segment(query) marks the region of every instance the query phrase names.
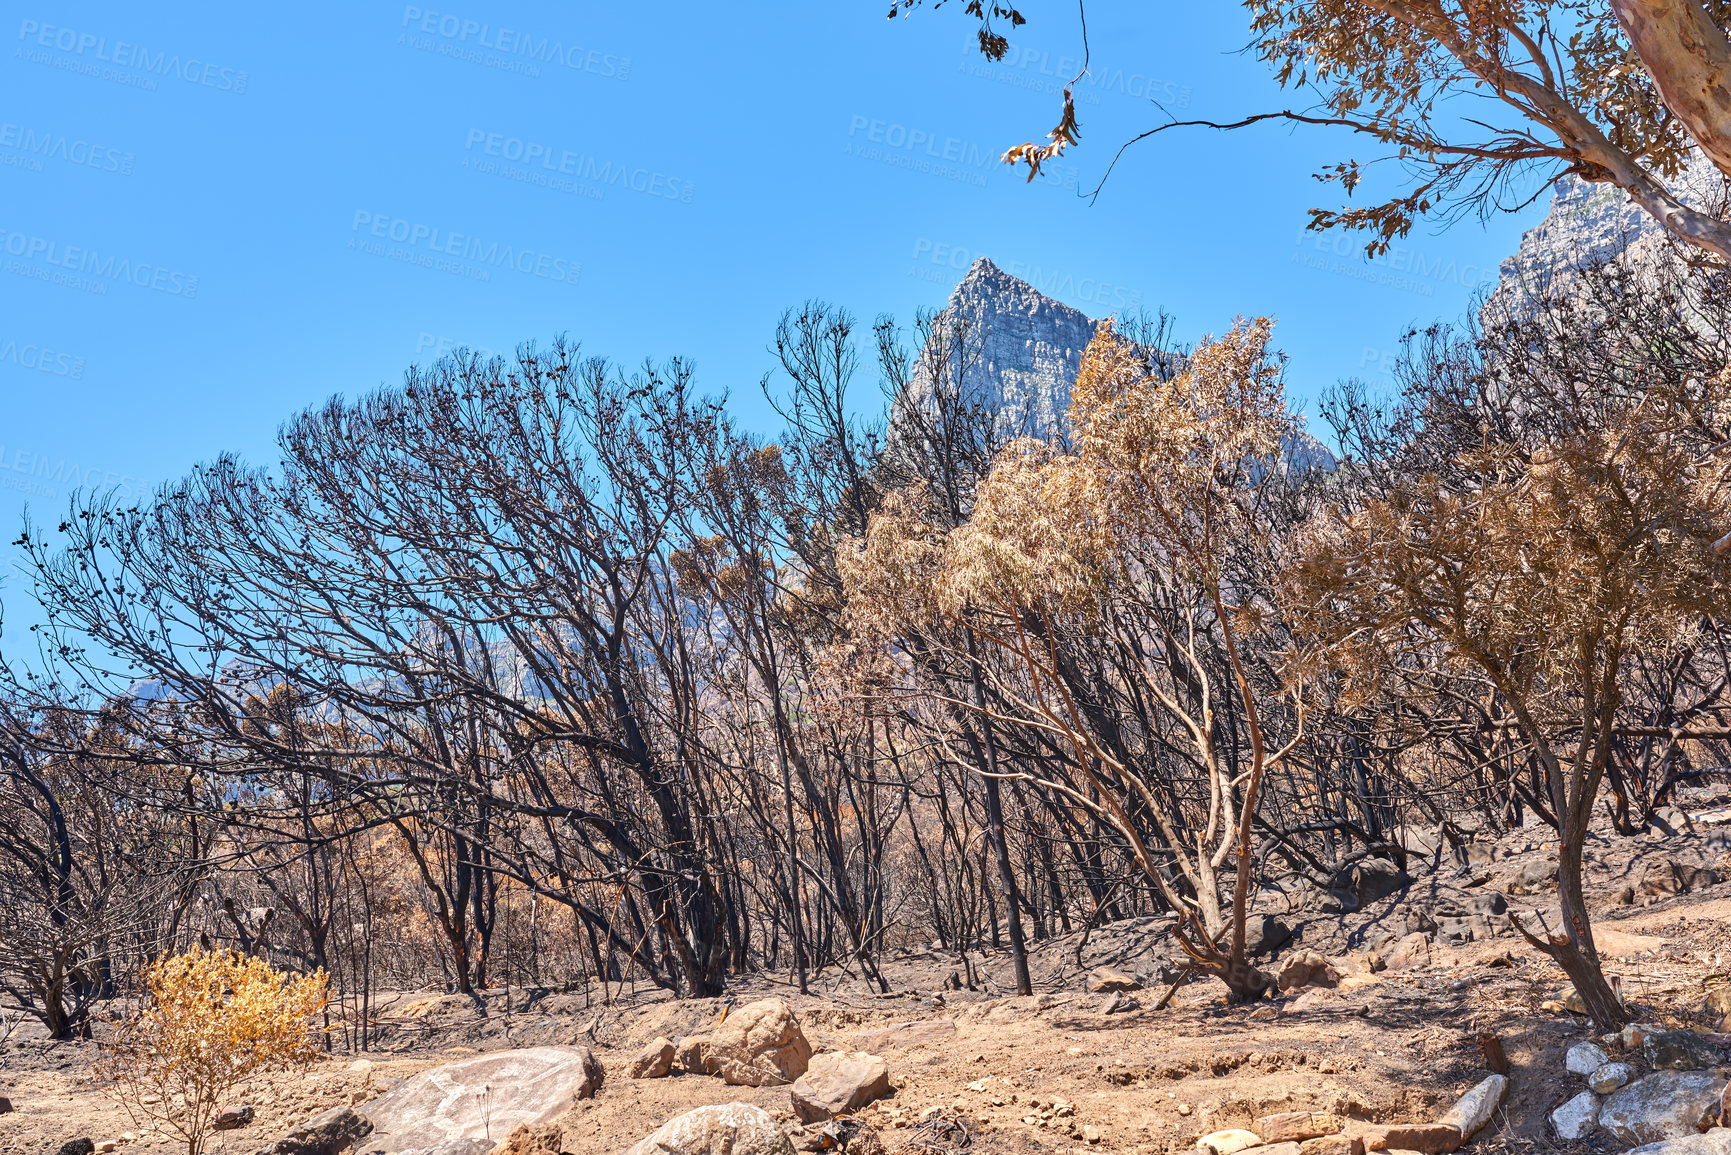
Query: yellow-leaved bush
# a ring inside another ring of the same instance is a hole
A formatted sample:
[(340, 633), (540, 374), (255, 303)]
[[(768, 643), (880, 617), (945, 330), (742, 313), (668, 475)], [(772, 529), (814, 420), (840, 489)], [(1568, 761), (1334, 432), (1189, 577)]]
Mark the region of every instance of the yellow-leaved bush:
[(155, 1120), (186, 1141), (189, 1155), (200, 1155), (222, 1103), (250, 1078), (265, 1071), (306, 1066), (316, 1056), (319, 1032), (313, 1021), (328, 1003), (328, 975), (322, 971), (300, 976), (275, 970), (262, 959), (194, 946), (185, 953), (162, 957), (150, 965), (143, 976), (143, 1001), (103, 1043), (96, 1066), (110, 1093), (135, 1121)]

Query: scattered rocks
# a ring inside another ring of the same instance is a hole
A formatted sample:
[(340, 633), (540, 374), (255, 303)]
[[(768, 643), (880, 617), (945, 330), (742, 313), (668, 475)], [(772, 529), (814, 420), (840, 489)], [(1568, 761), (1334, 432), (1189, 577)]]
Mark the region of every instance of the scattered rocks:
[(1098, 968), (1090, 974), (1085, 988), (1091, 993), (1126, 992), (1140, 990), (1143, 984), (1133, 976), (1107, 968)]
[(809, 1123), (823, 1121), (857, 1109), (889, 1094), (889, 1067), (883, 1058), (865, 1052), (829, 1052), (812, 1058), (806, 1070), (792, 1085), (791, 1096), (793, 1109), (802, 1121)]
[[(387, 1153), (416, 1151), (462, 1140), (480, 1140), (509, 1133), (518, 1124), (536, 1125), (549, 1122), (569, 1110), (577, 1100), (593, 1097), (605, 1074), (592, 1052), (586, 1047), (549, 1046), (495, 1052), (423, 1071), (363, 1107), (369, 1127), (388, 1137), (380, 1149)], [(452, 1150), (442, 1155), (466, 1155)]]
[(1600, 1103), (1598, 1096), (1585, 1090), (1550, 1112), (1550, 1120), (1559, 1137), (1568, 1140), (1582, 1139), (1599, 1121)]
[(1508, 1077), (1494, 1073), (1465, 1093), (1437, 1122), (1456, 1127), (1464, 1140), (1469, 1139), (1487, 1124), (1506, 1095), (1509, 1083)]
[(1430, 956), (1430, 944), (1428, 936), (1422, 932), (1416, 932), (1406, 935), (1397, 942), (1387, 959), (1387, 970), (1400, 971), (1427, 964)]
[(1609, 1056), (1602, 1048), (1592, 1043), (1584, 1042), (1570, 1047), (1565, 1056), (1565, 1067), (1569, 1073), (1584, 1076), (1591, 1075), (1595, 1070), (1609, 1062)]
[(1292, 1111), (1273, 1114), (1256, 1119), (1251, 1129), (1267, 1144), (1300, 1141), (1334, 1134), (1342, 1129), (1343, 1121), (1339, 1116), (1329, 1113), (1305, 1111)]
[(643, 1047), (633, 1059), (628, 1069), (628, 1077), (635, 1079), (660, 1078), (668, 1075), (672, 1069), (676, 1052), (676, 1046), (666, 1037), (658, 1037)]
[(676, 1061), (683, 1070), (698, 1074), (717, 1075), (730, 1085), (769, 1086), (790, 1083), (805, 1073), (813, 1052), (790, 1006), (781, 998), (771, 998), (750, 1003), (734, 1010), (723, 1023), (707, 1031), (688, 1036), (677, 1046)]
[(1262, 1146), (1263, 1140), (1252, 1131), (1241, 1129), (1227, 1129), (1206, 1134), (1196, 1141), (1196, 1150), (1215, 1155), (1233, 1155), (1249, 1148)]
[(675, 1117), (629, 1149), (625, 1155), (793, 1155), (793, 1147), (789, 1139), (767, 1112), (751, 1104), (736, 1102), (702, 1107)]
[(250, 1104), (244, 1103), (222, 1107), (217, 1113), (213, 1122), (213, 1128), (219, 1131), (236, 1129), (251, 1123), (254, 1118), (254, 1110)]
[(1636, 1069), (1629, 1062), (1611, 1061), (1597, 1068), (1588, 1077), (1588, 1085), (1595, 1093), (1608, 1094), (1622, 1087), (1635, 1077)]
[(336, 1155), (357, 1140), (370, 1134), (374, 1128), (372, 1123), (349, 1107), (339, 1106), (315, 1116), (300, 1126), (292, 1130), (265, 1149), (262, 1155)]
[(1693, 1134), (1718, 1121), (1721, 1094), (1727, 1083), (1725, 1076), (1704, 1072), (1660, 1071), (1635, 1081), (1609, 1096), (1598, 1111), (1598, 1122), (1625, 1143), (1642, 1144)]

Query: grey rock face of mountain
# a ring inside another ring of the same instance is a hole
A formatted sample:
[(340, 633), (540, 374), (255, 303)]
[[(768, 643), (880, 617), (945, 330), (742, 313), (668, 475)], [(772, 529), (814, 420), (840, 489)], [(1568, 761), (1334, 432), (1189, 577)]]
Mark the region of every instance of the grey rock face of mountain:
[(1660, 238), (1664, 230), (1620, 189), (1607, 184), (1592, 184), (1571, 176), (1555, 181), (1550, 211), (1540, 224), (1524, 232), (1517, 252), (1501, 261), (1499, 283), (1491, 298), (1493, 302), (1507, 301), (1512, 295), (1543, 292), (1557, 276), (1564, 276), (1588, 264), (1614, 256), (1628, 245)]
[[(1046, 296), (981, 256), (952, 292), (939, 324), (948, 332), (965, 332), (967, 367), (961, 382), (967, 403), (996, 414), (998, 436), (1003, 440), (1024, 435), (1046, 440), (1063, 433), (1065, 416), (1083, 352), (1100, 324), (1080, 311)], [(923, 367), (915, 369), (907, 402), (923, 403), (932, 396), (932, 382)], [(891, 441), (907, 425), (892, 414)]]
[[(1067, 413), (1083, 353), (1102, 322), (1043, 294), (981, 256), (953, 291), (938, 324), (941, 331), (965, 330), (969, 351), (961, 384), (965, 402), (995, 414), (998, 439), (1027, 436), (1042, 440), (1062, 439), (1067, 433)], [(1302, 432), (1286, 446), (1284, 467), (1288, 469), (1335, 469), (1335, 457), (1323, 444)], [(905, 404), (928, 404), (933, 390), (929, 376), (922, 367), (914, 372)], [(887, 440), (891, 446), (913, 435), (899, 405), (891, 417)]]

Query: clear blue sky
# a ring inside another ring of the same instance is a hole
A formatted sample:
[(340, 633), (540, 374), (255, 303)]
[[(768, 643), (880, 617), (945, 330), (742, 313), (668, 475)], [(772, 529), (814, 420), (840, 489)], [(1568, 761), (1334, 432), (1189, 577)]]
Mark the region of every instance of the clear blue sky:
[[(1181, 116), (1228, 118), (1292, 103), (1239, 48), (1248, 35), (1238, 5), (1091, 3), (1092, 78), (1081, 90), (1083, 146), (1032, 187), (994, 159), (1003, 148), (1046, 131), (1080, 43), (1074, 5), (1033, 2), (1008, 64), (983, 62), (959, 2), (890, 22), (886, 0), (576, 5), (434, 0), (423, 4), (260, 6), (6, 3), (0, 31), (0, 528), (11, 542), (24, 507), (54, 518), (77, 482), (125, 485), (138, 494), (225, 450), (267, 461), (277, 425), (298, 408), (397, 381), (406, 365), (456, 343), (501, 350), (560, 332), (625, 363), (681, 353), (748, 423), (772, 432), (757, 389), (773, 324), (784, 307), (817, 295), (871, 316), (939, 304), (978, 254), (1096, 316), (1139, 306), (1173, 311), (1185, 339), (1226, 326), (1237, 313), (1274, 313), (1300, 401), (1352, 374), (1376, 381), (1405, 326), (1462, 316), (1474, 290), (1544, 211), (1414, 235), (1390, 260), (1367, 265), (1353, 240), (1304, 234), (1305, 209), (1337, 195), (1309, 174), (1364, 147), (1322, 130), (1174, 133), (1129, 152), (1094, 205), (1082, 200), (1121, 141), (1160, 120), (1151, 97)], [(0, 590), (10, 628), (31, 617), (15, 575)], [(875, 370), (859, 380), (861, 406), (876, 404)]]

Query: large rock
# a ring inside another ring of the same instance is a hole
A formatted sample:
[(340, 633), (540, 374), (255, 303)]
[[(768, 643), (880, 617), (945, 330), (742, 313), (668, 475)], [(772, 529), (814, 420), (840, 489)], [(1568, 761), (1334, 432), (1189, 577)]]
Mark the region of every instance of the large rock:
[(1626, 1155), (1731, 1155), (1731, 1129), (1719, 1127), (1706, 1132), (1640, 1146), (1629, 1151)]
[(1394, 947), (1387, 960), (1387, 970), (1399, 971), (1427, 965), (1430, 954), (1430, 943), (1428, 938), (1423, 932), (1414, 932), (1403, 937)]
[(686, 1072), (719, 1076), (730, 1085), (769, 1086), (790, 1083), (805, 1073), (813, 1052), (790, 1006), (783, 999), (773, 998), (747, 1004), (732, 1011), (723, 1023), (705, 1032), (687, 1036), (678, 1047), (676, 1062)]
[(1702, 1070), (1731, 1064), (1731, 1054), (1721, 1041), (1691, 1031), (1677, 1030), (1647, 1034), (1641, 1043), (1643, 1055), (1648, 1065), (1656, 1070)]
[(587, 1047), (548, 1046), (496, 1052), (423, 1071), (360, 1108), (374, 1131), (367, 1150), (393, 1154), (438, 1150), (438, 1155), (485, 1155), (518, 1124), (539, 1125), (556, 1119), (581, 1099), (593, 1097), (605, 1077), (600, 1063)]
[(726, 1104), (701, 1107), (673, 1118), (629, 1149), (625, 1155), (795, 1155), (790, 1140), (766, 1111), (751, 1104), (735, 1102)]
[(1238, 1152), (1262, 1146), (1262, 1139), (1252, 1131), (1241, 1129), (1228, 1129), (1205, 1134), (1196, 1140), (1196, 1149), (1206, 1155), (1234, 1155)]
[(1437, 1121), (1457, 1128), (1464, 1139), (1470, 1139), (1487, 1124), (1505, 1096), (1509, 1083), (1507, 1076), (1493, 1074), (1465, 1093), (1448, 1112)]
[(1461, 1129), (1451, 1123), (1438, 1123), (1394, 1124), (1385, 1128), (1385, 1144), (1388, 1149), (1419, 1152), (1423, 1155), (1437, 1155), (1458, 1150), (1465, 1141)]
[(863, 1052), (830, 1052), (813, 1057), (804, 1073), (794, 1083), (791, 1089), (792, 1107), (803, 1122), (810, 1123), (824, 1121), (855, 1110), (889, 1093), (889, 1067), (881, 1057)]
[(1288, 957), (1281, 966), (1278, 975), (1278, 987), (1284, 993), (1309, 985), (1332, 987), (1339, 986), (1340, 974), (1327, 959), (1314, 950), (1305, 950)]
[(1091, 972), (1086, 983), (1087, 990), (1091, 993), (1105, 993), (1134, 991), (1142, 989), (1142, 983), (1132, 975), (1102, 967)]
[(1389, 860), (1373, 857), (1361, 860), (1340, 872), (1331, 880), (1329, 890), (1343, 892), (1351, 896), (1354, 908), (1360, 908), (1386, 897), (1407, 886), (1411, 880), (1405, 871)]
[(1246, 916), (1246, 952), (1248, 956), (1257, 957), (1278, 949), (1292, 938), (1292, 929), (1273, 915), (1265, 913), (1253, 913)]
[(323, 1112), (292, 1130), (265, 1149), (263, 1155), (337, 1155), (359, 1139), (367, 1137), (373, 1129), (372, 1123), (350, 1107), (340, 1106)]
[(1600, 1107), (1597, 1121), (1624, 1143), (1647, 1144), (1697, 1133), (1718, 1121), (1721, 1094), (1727, 1083), (1725, 1076), (1707, 1072), (1661, 1071), (1637, 1080), (1609, 1096)]
[(1337, 1133), (1342, 1129), (1343, 1121), (1340, 1116), (1328, 1113), (1303, 1110), (1277, 1113), (1257, 1118), (1251, 1128), (1266, 1143), (1296, 1142)]

